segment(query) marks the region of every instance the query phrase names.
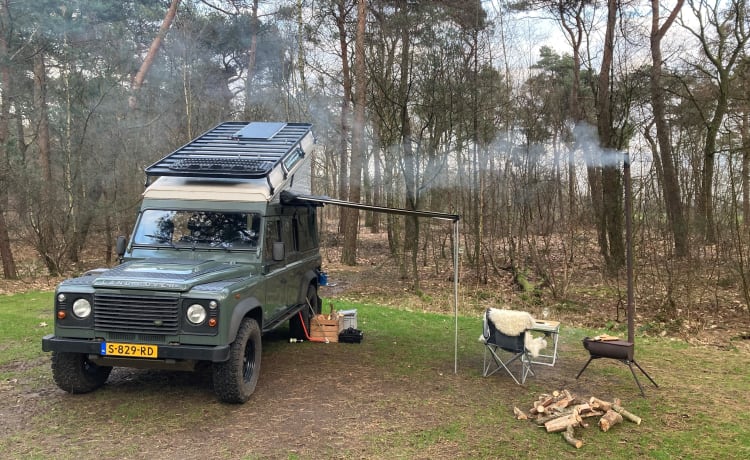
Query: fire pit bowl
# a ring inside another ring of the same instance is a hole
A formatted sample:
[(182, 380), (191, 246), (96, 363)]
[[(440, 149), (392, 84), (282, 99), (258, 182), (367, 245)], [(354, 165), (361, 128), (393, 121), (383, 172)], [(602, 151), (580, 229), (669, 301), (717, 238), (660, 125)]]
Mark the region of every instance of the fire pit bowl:
[(634, 343), (622, 340), (595, 340), (587, 337), (582, 340), (584, 348), (590, 353), (592, 358), (607, 358), (620, 360), (633, 361), (634, 351)]

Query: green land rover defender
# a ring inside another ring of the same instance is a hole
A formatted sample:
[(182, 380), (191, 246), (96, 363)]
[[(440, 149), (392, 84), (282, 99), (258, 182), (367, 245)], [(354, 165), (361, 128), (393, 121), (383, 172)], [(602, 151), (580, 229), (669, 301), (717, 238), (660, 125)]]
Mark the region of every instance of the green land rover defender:
[(114, 268), (93, 270), (59, 284), (54, 297), (55, 330), (42, 339), (43, 351), (51, 351), (52, 374), (58, 387), (73, 394), (93, 391), (105, 383), (113, 367), (194, 370), (199, 363), (211, 364), (214, 390), (220, 400), (231, 403), (245, 403), (255, 389), (260, 370), (262, 334), (288, 322), (291, 336), (305, 338), (311, 316), (321, 311), (317, 292), (321, 265), (315, 206), (282, 198), (287, 193), (310, 193), (310, 154), (314, 144), (310, 124), (296, 123), (224, 122), (147, 168), (147, 186), (131, 237), (118, 239), (118, 251), (122, 263)]

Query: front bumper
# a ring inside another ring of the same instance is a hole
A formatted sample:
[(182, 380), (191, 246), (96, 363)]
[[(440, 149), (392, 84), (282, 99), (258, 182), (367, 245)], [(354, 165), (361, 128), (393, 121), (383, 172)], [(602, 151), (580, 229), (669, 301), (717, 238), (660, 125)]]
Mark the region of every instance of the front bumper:
[[(174, 345), (158, 344), (158, 359), (177, 360), (186, 360), (219, 362), (223, 362), (229, 360), (229, 345), (212, 346), (190, 345)], [(61, 352), (90, 354), (93, 355), (100, 355), (102, 340), (94, 340), (58, 337), (51, 334), (42, 337), (42, 350), (46, 352), (52, 351)], [(141, 358), (147, 360), (149, 358)]]

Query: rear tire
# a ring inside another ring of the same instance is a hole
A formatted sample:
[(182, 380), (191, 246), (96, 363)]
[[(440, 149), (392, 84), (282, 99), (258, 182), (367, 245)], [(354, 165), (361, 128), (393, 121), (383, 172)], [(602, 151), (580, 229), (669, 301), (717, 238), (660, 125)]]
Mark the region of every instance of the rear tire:
[[(310, 328), (310, 321), (313, 315), (321, 313), (321, 303), (317, 293), (316, 285), (311, 284), (308, 288), (305, 304), (301, 311), (302, 317), (302, 321), (300, 321), (300, 314), (295, 314), (290, 320), (289, 327), (290, 337), (300, 340), (306, 340), (305, 329), (309, 334)], [(312, 313), (310, 307), (310, 306), (312, 306)], [(304, 329), (302, 327), (304, 321)]]
[(112, 367), (108, 366), (100, 366), (95, 364), (89, 360), (86, 354), (76, 353), (52, 352), (51, 360), (53, 379), (59, 388), (72, 394), (78, 394), (87, 393), (95, 390), (104, 385), (110, 374)]
[(230, 356), (227, 362), (213, 363), (213, 379), (214, 391), (220, 400), (227, 403), (240, 404), (246, 402), (251, 396), (255, 389), (259, 377), (261, 361), (261, 332), (257, 322), (250, 318), (245, 318), (240, 325), (236, 338), (230, 346)]

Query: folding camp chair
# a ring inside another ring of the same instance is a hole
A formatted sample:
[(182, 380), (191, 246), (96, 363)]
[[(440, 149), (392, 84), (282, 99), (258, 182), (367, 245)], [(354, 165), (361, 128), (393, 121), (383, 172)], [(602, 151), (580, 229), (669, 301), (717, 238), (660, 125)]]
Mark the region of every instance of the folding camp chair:
[[(490, 318), (490, 308), (484, 314), (483, 335), (483, 341), (485, 345), (484, 354), (483, 376), (488, 377), (503, 368), (510, 375), (517, 384), (523, 384), (529, 374), (535, 375), (531, 367), (531, 356), (525, 346), (525, 340), (526, 330), (515, 336), (501, 333)], [(520, 365), (520, 371), (517, 377), (511, 369), (512, 364), (517, 361)]]

